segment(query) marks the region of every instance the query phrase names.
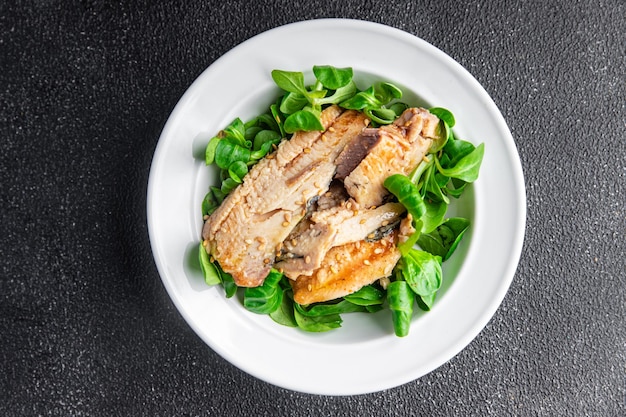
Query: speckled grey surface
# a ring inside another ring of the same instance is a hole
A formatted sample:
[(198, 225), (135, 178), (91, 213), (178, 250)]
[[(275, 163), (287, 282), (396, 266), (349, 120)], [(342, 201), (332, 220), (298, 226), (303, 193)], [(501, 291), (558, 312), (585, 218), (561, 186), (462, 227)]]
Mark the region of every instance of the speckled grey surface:
[[(626, 7), (623, 1), (431, 2), (381, 2), (195, 1), (186, 2), (16, 1), (0, 3), (0, 272), (0, 415), (109, 416), (113, 415), (346, 416), (626, 415)], [(350, 17), (384, 23), (415, 34), (446, 52), (469, 70), (489, 92), (507, 120), (519, 150), (527, 186), (528, 212), (525, 246), (510, 290), (491, 322), (467, 348), (449, 362), (415, 382), (374, 394), (345, 397), (311, 396), (268, 385), (235, 368), (206, 346), (188, 327), (167, 296), (156, 270), (148, 241), (145, 203), (150, 162), (162, 127), (181, 94), (206, 67), (235, 45), (261, 32), (285, 23), (320, 17)]]

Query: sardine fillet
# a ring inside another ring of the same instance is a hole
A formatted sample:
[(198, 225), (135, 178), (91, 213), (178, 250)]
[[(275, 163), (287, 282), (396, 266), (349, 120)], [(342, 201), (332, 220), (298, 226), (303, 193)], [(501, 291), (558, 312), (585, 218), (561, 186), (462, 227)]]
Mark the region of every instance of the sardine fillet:
[(328, 209), (314, 212), (308, 222), (308, 227), (299, 233), (291, 235), (284, 243), (284, 252), (294, 256), (276, 264), (276, 267), (281, 269), (287, 277), (293, 280), (298, 280), (301, 275), (312, 275), (321, 265), (327, 253), (332, 247), (345, 245), (347, 243), (365, 240), (371, 234), (378, 229), (400, 220), (400, 216), (406, 211), (402, 204), (392, 202), (373, 209), (358, 210), (357, 204), (342, 205)]
[(345, 245), (332, 248), (327, 253), (320, 268), (316, 270), (312, 276), (301, 276), (295, 281), (291, 281), (295, 302), (303, 305), (336, 299), (351, 294), (366, 285), (371, 284), (377, 280), (389, 276), (400, 257), (400, 253), (396, 246), (398, 233), (394, 232), (389, 235), (375, 242), (362, 241), (349, 243)]
[(439, 119), (424, 109), (418, 108), (409, 108), (392, 124), (375, 129), (368, 129), (363, 134), (369, 136), (378, 135), (377, 141), (370, 140), (373, 145), (361, 162), (344, 178), (344, 185), (349, 195), (362, 207), (367, 208), (380, 205), (388, 194), (383, 185), (386, 178), (394, 174), (407, 175), (417, 166), (427, 153), (432, 143), (432, 139), (437, 137), (442, 132), (438, 129)]
[(342, 111), (338, 106), (332, 106), (322, 111), (321, 120), (326, 132), (298, 132), (288, 141), (282, 142), (275, 153), (256, 164), (244, 178), (243, 184), (233, 190), (220, 206), (205, 222), (202, 235), (207, 242), (206, 250), (220, 265), (223, 270), (231, 275), (238, 286), (251, 287), (261, 285), (273, 264), (277, 252), (285, 239), (298, 222), (303, 218), (307, 203), (313, 198), (323, 194), (327, 191), (336, 170), (335, 160), (347, 143), (354, 139), (367, 125), (367, 116), (355, 111)]

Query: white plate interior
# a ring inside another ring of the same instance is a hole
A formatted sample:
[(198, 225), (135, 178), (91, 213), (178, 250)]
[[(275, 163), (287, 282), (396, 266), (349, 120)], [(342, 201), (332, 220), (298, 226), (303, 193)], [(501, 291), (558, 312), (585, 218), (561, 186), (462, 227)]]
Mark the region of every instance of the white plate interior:
[[(521, 167), (513, 139), (498, 109), (479, 83), (461, 66), (435, 47), (407, 33), (383, 25), (353, 20), (325, 19), (287, 25), (258, 35), (235, 48), (211, 65), (191, 86), (174, 109), (160, 137), (151, 168), (148, 192), (148, 226), (156, 264), (168, 293), (187, 322), (208, 345), (233, 364), (256, 377), (285, 388), (311, 393), (337, 395), (359, 394), (390, 388), (418, 378), (452, 358), (476, 336), (496, 311), (512, 280), (522, 247), (525, 222), (525, 193)], [(457, 252), (445, 265), (444, 286), (431, 312), (415, 314), (409, 336), (401, 339), (394, 336), (389, 313), (344, 315), (343, 328), (328, 333), (312, 334), (278, 325), (266, 316), (259, 316), (245, 310), (236, 298), (226, 300), (220, 287), (206, 287), (195, 261), (202, 223), (200, 204), (212, 181), (212, 172), (203, 163), (204, 146), (212, 136), (236, 117), (245, 120), (264, 111), (279, 93), (269, 74), (274, 69), (310, 72), (313, 65), (325, 65), (354, 68), (359, 87), (365, 88), (374, 80), (388, 80), (402, 87), (409, 104), (446, 107), (454, 113), (457, 123), (454, 129), (456, 135), (475, 144), (485, 142), (485, 155), (479, 179), (450, 213), (470, 217), (472, 225)], [(382, 53), (390, 59), (374, 58)]]

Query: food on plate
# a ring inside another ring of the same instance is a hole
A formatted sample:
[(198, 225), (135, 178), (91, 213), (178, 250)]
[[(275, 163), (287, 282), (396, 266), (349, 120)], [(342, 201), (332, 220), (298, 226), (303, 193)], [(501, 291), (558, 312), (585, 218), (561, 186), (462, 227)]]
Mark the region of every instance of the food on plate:
[(363, 114), (353, 110), (343, 112), (335, 104), (322, 112), (323, 125), (333, 131), (295, 132), (290, 141), (283, 141), (275, 152), (252, 168), (239, 187), (234, 190), (208, 219), (203, 230), (203, 237), (208, 243), (208, 250), (225, 272), (230, 273), (238, 286), (253, 287), (262, 284), (274, 262), (277, 252), (294, 227), (305, 217), (307, 204), (327, 191), (336, 169), (335, 160), (347, 143), (358, 135), (365, 125), (367, 119)]
[(354, 241), (338, 246), (334, 246), (326, 253), (319, 266), (315, 268), (310, 276), (301, 275), (291, 282), (295, 302), (304, 305), (336, 299), (354, 293), (365, 286), (371, 284), (379, 279), (389, 277), (394, 267), (400, 258), (400, 253), (396, 246), (397, 242), (397, 230), (377, 240), (368, 240)]
[(376, 312), (387, 306), (391, 312), (394, 331), (399, 337), (408, 334), (414, 303), (426, 311), (432, 307), (443, 278), (441, 264), (452, 254), (469, 226), (467, 218), (444, 218), (451, 198), (459, 198), (468, 184), (477, 179), (484, 148), (456, 138), (452, 132), (455, 121), (451, 113), (441, 108), (410, 107), (400, 101), (402, 91), (391, 83), (379, 82), (362, 91), (356, 86), (351, 68), (313, 67), (314, 82), (306, 86), (304, 73), (275, 70), (271, 76), (284, 93), (266, 112), (245, 123), (237, 119), (211, 139), (206, 148), (206, 163), (219, 167), (221, 184), (212, 186), (202, 204), (204, 222), (200, 252), (200, 261), (207, 284), (222, 284), (228, 297), (242, 289), (245, 307), (250, 311), (270, 315), (276, 322), (308, 331), (325, 331), (341, 326), (341, 314), (351, 312)]
[(394, 123), (375, 129), (368, 129), (362, 133), (371, 138), (373, 144), (363, 159), (343, 180), (346, 190), (360, 206), (369, 207), (381, 204), (388, 193), (383, 185), (384, 179), (393, 174), (401, 174), (408, 175), (422, 160), (426, 155), (434, 139), (438, 139), (443, 133), (439, 127), (439, 118), (422, 108), (411, 108), (404, 111)]

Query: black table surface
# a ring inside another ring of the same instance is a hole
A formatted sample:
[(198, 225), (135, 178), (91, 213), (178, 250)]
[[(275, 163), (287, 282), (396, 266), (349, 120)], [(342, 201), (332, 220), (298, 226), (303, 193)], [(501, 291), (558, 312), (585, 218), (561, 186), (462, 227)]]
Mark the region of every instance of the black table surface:
[[(336, 2), (246, 1), (120, 1), (14, 0), (0, 4), (0, 179), (1, 183), (0, 240), (0, 416), (160, 415), (298, 416), (519, 415), (625, 416), (626, 404), (626, 4), (621, 0), (587, 1), (352, 1)], [(200, 73), (224, 53), (250, 37), (286, 23), (325, 17), (354, 18), (382, 23), (414, 34), (444, 51), (470, 71), (492, 96), (512, 131), (524, 171), (528, 210), (525, 241), (518, 269), (503, 303), (483, 331), (458, 356), (414, 382), (376, 393), (343, 397), (308, 395), (273, 386), (240, 371), (204, 344), (186, 323), (166, 293), (152, 257), (146, 221), (146, 193), (151, 160), (163, 126), (177, 101)]]

